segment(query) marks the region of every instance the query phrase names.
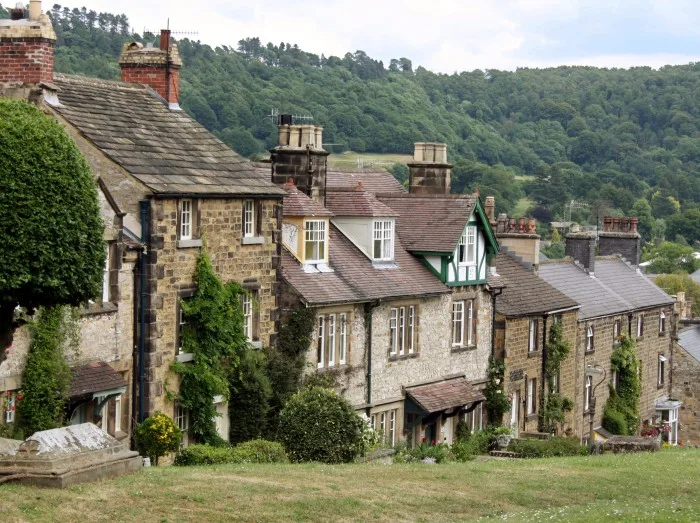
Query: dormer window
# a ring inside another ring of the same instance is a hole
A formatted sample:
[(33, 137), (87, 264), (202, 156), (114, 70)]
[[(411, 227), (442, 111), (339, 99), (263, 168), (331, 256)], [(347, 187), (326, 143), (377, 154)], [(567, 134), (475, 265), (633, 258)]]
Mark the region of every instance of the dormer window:
[(392, 220), (375, 220), (373, 227), (373, 259), (376, 261), (389, 261), (393, 260), (394, 248), (393, 249), (394, 228), (394, 224)]
[(476, 226), (467, 226), (460, 239), (459, 248), (459, 263), (462, 265), (474, 265), (476, 262)]
[(317, 263), (325, 261), (326, 231), (326, 222), (323, 220), (307, 220), (305, 223), (305, 259), (307, 263)]

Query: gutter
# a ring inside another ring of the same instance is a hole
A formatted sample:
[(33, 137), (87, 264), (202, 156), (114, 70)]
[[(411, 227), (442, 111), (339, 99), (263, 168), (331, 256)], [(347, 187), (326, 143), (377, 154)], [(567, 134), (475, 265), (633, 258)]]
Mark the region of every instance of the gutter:
[(367, 391), (365, 414), (369, 419), (371, 410), (372, 396), (372, 318), (373, 310), (379, 305), (379, 301), (375, 301), (365, 304), (364, 308), (365, 324), (365, 345), (367, 357), (367, 373), (366, 375)]
[(139, 374), (139, 423), (143, 423), (145, 416), (145, 330), (146, 324), (145, 313), (146, 299), (147, 295), (146, 290), (146, 258), (148, 254), (147, 249), (147, 237), (150, 201), (146, 200), (140, 200), (141, 237), (144, 247), (140, 255), (140, 280), (139, 313), (139, 356), (138, 360), (139, 364), (138, 370)]
[(495, 342), (496, 320), (496, 298), (502, 294), (503, 290), (502, 288), (497, 290), (499, 292), (492, 292), (492, 328), (491, 351), (491, 357), (495, 357)]
[[(546, 384), (548, 380), (548, 376), (546, 371), (547, 361), (546, 339), (547, 337), (547, 317), (546, 313), (543, 317), (542, 349), (542, 360), (541, 377), (542, 375), (541, 384), (541, 406), (538, 412), (542, 413), (545, 404), (547, 387)], [(540, 426), (540, 430), (542, 427), (542, 417), (540, 414), (538, 423)]]

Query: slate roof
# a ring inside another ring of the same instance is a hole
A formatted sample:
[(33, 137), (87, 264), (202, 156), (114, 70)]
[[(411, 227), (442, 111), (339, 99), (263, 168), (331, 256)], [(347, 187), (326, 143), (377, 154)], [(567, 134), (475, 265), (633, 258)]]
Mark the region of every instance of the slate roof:
[(71, 368), (72, 377), (70, 387), (70, 397), (75, 398), (103, 391), (125, 387), (127, 384), (119, 372), (113, 369), (109, 364), (102, 362), (97, 362)]
[(305, 216), (310, 217), (319, 217), (323, 216), (328, 217), (333, 216), (333, 213), (296, 188), (293, 184), (285, 184), (284, 187), (287, 193), (283, 200), (283, 215), (299, 217)]
[(691, 277), (695, 282), (700, 284), (700, 269), (698, 269), (690, 275)]
[(406, 389), (406, 394), (421, 408), (426, 412), (430, 413), (437, 412), (479, 401), (483, 401), (485, 398), (482, 392), (478, 390), (464, 378), (450, 380)]
[(377, 200), (373, 193), (365, 191), (361, 185), (351, 190), (331, 191), (326, 192), (326, 206), (337, 216), (359, 216), (396, 217), (400, 216), (396, 212), (386, 205)]
[(700, 326), (693, 326), (693, 327), (680, 331), (678, 337), (678, 345), (682, 347), (686, 352), (700, 362)]
[(495, 257), (495, 266), (498, 273), (504, 280), (506, 287), (496, 299), (496, 310), (507, 317), (543, 314), (547, 312), (577, 307), (578, 303), (561, 292), (536, 275), (517, 260), (514, 255), (503, 248)]
[(328, 169), (326, 181), (328, 189), (354, 189), (360, 181), (367, 192), (378, 193), (406, 193), (407, 191), (395, 177), (386, 170), (372, 171), (362, 171), (342, 170)]
[(637, 270), (618, 258), (596, 258), (594, 271), (595, 277), (590, 276), (572, 262), (550, 262), (540, 264), (538, 273), (541, 278), (580, 304), (579, 319), (586, 319), (617, 314), (643, 308), (672, 304), (674, 299), (656, 286)]
[(468, 195), (398, 195), (378, 194), (377, 199), (397, 212), (401, 217), (397, 224), (397, 231), (406, 249), (412, 252), (422, 251), (427, 252), (452, 253), (456, 246), (467, 222), (472, 213), (478, 197), (474, 194)]
[(154, 194), (227, 195), (236, 196), (255, 195), (284, 195), (284, 191), (276, 186), (266, 177), (258, 174), (248, 161), (237, 154), (183, 111), (170, 111), (163, 99), (146, 86), (67, 75), (55, 74), (54, 81), (60, 90), (58, 94), (61, 105), (54, 106), (55, 110), (91, 142), (143, 184)]
[(282, 256), (282, 278), (290, 284), (301, 296), (304, 301), (311, 305), (357, 302), (364, 302), (378, 299), (443, 294), (451, 291), (415, 258), (406, 252), (399, 238), (395, 240), (395, 265), (377, 266), (343, 235), (336, 227), (331, 224), (329, 234), (330, 259), (329, 264), (333, 272), (306, 273), (302, 265), (284, 248)]

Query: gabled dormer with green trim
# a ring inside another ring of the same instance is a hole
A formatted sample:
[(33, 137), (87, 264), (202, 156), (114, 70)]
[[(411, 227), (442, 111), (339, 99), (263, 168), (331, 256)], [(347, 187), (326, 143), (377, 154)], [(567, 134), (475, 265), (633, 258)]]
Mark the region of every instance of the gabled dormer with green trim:
[(420, 195), (416, 194), (402, 195), (379, 195), (379, 199), (398, 213), (398, 232), (404, 245), (415, 256), (444, 283), (449, 286), (465, 286), (486, 284), (489, 273), (489, 266), (492, 259), (498, 251), (498, 243), (478, 195)]

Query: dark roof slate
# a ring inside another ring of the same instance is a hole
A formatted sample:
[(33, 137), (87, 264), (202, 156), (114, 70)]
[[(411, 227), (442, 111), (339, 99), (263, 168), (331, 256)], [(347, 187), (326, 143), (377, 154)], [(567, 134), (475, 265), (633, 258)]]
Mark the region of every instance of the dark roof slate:
[(362, 187), (351, 190), (335, 191), (328, 191), (326, 194), (326, 206), (337, 216), (354, 216), (377, 217), (395, 217), (399, 216), (396, 212), (386, 205), (377, 200), (373, 193), (365, 191)]
[(455, 249), (466, 224), (474, 209), (477, 197), (473, 195), (461, 195), (457, 196), (443, 195), (396, 195), (378, 194), (378, 199), (396, 211), (401, 217), (397, 224), (397, 231), (406, 249), (412, 252), (428, 252), (451, 253)]
[(687, 353), (700, 362), (700, 325), (681, 330), (678, 336), (678, 345), (682, 347)]
[(363, 171), (341, 170), (329, 169), (327, 172), (327, 187), (330, 189), (354, 189), (360, 181), (367, 192), (376, 193), (407, 193), (406, 189), (401, 184), (392, 174), (385, 170), (373, 171)]
[(465, 405), (475, 402), (484, 400), (485, 398), (482, 392), (478, 390), (464, 378), (459, 378), (450, 380), (406, 389), (406, 394), (420, 407), (426, 412), (431, 413)]
[(284, 187), (287, 193), (283, 200), (283, 216), (308, 217), (318, 217), (323, 216), (328, 217), (333, 216), (333, 213), (302, 192), (293, 185), (286, 183)]
[(170, 110), (162, 99), (153, 91), (145, 86), (66, 75), (56, 74), (53, 81), (59, 88), (60, 104), (53, 108), (85, 137), (154, 193), (172, 194), (219, 195), (284, 195), (283, 190), (271, 183), (270, 179), (258, 174), (248, 161), (237, 154), (183, 111)]
[(103, 391), (125, 387), (127, 384), (119, 372), (113, 369), (109, 364), (102, 362), (94, 362), (94, 363), (78, 366), (71, 368), (72, 377), (70, 387), (70, 397), (75, 398)]
[(496, 311), (507, 316), (520, 316), (541, 314), (552, 311), (577, 307), (578, 303), (561, 292), (536, 275), (517, 260), (512, 253), (502, 250), (496, 255), (495, 264), (497, 272), (504, 280), (506, 286), (501, 295), (496, 298)]
[(671, 304), (675, 301), (634, 268), (619, 259), (600, 259), (596, 259), (594, 272), (595, 276), (591, 276), (571, 262), (553, 262), (540, 264), (538, 273), (541, 278), (580, 304), (579, 319), (585, 319), (611, 315), (643, 308)]
[(306, 273), (302, 265), (284, 248), (282, 256), (282, 276), (300, 295), (306, 303), (313, 305), (354, 302), (363, 302), (377, 299), (442, 294), (451, 291), (415, 258), (406, 252), (398, 238), (395, 242), (395, 265), (376, 266), (331, 223), (329, 235), (330, 260), (329, 265), (334, 272)]

